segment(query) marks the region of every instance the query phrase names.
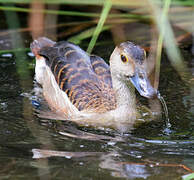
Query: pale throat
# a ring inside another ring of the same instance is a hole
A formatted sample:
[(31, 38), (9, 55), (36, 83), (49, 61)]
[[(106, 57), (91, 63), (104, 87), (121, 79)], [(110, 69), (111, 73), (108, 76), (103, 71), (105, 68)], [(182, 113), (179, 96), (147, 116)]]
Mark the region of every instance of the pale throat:
[(129, 81), (127, 82), (121, 80), (116, 77), (113, 76), (112, 78), (113, 88), (116, 94), (117, 106), (117, 107), (121, 107), (126, 108), (127, 111), (131, 111), (136, 112), (136, 102), (135, 89), (131, 83)]

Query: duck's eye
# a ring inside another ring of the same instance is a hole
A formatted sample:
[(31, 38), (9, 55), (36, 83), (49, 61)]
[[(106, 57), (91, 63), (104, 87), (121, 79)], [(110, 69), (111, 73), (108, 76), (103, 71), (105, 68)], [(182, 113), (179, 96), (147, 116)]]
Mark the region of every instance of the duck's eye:
[(122, 62), (126, 63), (128, 60), (128, 59), (125, 55), (121, 54), (121, 58)]

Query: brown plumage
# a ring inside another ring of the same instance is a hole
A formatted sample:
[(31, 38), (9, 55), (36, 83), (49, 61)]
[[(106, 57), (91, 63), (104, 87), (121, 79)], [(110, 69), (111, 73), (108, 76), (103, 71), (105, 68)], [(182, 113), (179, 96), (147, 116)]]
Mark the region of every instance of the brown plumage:
[[(79, 111), (86, 110), (91, 110), (97, 112), (104, 112), (112, 110), (116, 108), (116, 99), (112, 87), (112, 83), (111, 79), (109, 66), (105, 63), (103, 59), (94, 55), (88, 56), (77, 46), (71, 43), (65, 42), (54, 43), (49, 40), (47, 45), (43, 40), (39, 42), (39, 48), (37, 54), (46, 58), (46, 63), (50, 68), (55, 77), (56, 81), (59, 86), (68, 96), (73, 105), (77, 107)], [(31, 49), (34, 48), (32, 43)], [(86, 57), (89, 60), (85, 61)], [(43, 45), (40, 44), (43, 42)]]
[(51, 108), (60, 113), (64, 113), (67, 118), (78, 120), (83, 120), (88, 118), (91, 122), (102, 120), (102, 122), (118, 121), (119, 116), (122, 122), (128, 121), (133, 124), (136, 114), (136, 104), (133, 85), (134, 85), (141, 95), (149, 98), (156, 95), (156, 91), (151, 86), (148, 79), (143, 65), (145, 57), (144, 50), (130, 42), (125, 42), (116, 47), (110, 58), (110, 66), (107, 65), (103, 59), (95, 55), (89, 55), (76, 45), (65, 41), (55, 42), (43, 37), (36, 40), (31, 44), (31, 48), (36, 57), (36, 79), (42, 86), (44, 95)]

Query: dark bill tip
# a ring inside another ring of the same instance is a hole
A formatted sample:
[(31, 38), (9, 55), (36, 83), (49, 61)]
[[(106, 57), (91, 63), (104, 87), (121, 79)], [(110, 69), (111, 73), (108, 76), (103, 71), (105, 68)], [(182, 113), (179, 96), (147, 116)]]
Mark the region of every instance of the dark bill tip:
[(137, 71), (133, 77), (130, 77), (130, 80), (131, 82), (135, 87), (140, 94), (142, 96), (148, 98), (153, 98), (157, 97), (157, 90), (156, 90), (152, 87), (150, 82), (148, 78), (147, 77), (146, 73), (143, 71)]

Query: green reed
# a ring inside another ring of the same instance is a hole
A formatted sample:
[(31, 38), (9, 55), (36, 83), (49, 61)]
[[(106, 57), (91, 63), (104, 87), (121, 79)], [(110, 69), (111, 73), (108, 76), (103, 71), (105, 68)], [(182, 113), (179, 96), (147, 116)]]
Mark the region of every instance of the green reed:
[(112, 5), (111, 0), (105, 0), (105, 3), (104, 3), (102, 12), (96, 28), (93, 35), (88, 47), (87, 52), (90, 53), (91, 53), (93, 48), (94, 48), (96, 41), (99, 35), (102, 30), (102, 29), (107, 17)]
[[(175, 5), (179, 7), (184, 6), (190, 7), (192, 8), (194, 4), (194, 0), (184, 0), (186, 1), (178, 0), (138, 0), (134, 1), (130, 0), (118, 0), (120, 1), (112, 0), (60, 0), (49, 0), (39, 1), (47, 4), (70, 5), (79, 5), (84, 6), (95, 5), (103, 8), (102, 9), (101, 13), (91, 12), (72, 11), (54, 10), (45, 9), (41, 10), (34, 10), (27, 7), (33, 1), (29, 0), (7, 0), (5, 4), (5, 0), (0, 0), (1, 3), (3, 3), (0, 7), (0, 9), (7, 13), (8, 11), (14, 12), (17, 16), (17, 12), (30, 13), (35, 11), (40, 12), (47, 14), (53, 14), (63, 16), (74, 16), (92, 18), (91, 22), (97, 26), (95, 27), (91, 27), (69, 38), (70, 41), (74, 42), (79, 44), (82, 40), (86, 39), (91, 38), (88, 48), (88, 52), (90, 53), (94, 47), (96, 43), (98, 37), (101, 32), (112, 28), (113, 24), (107, 22), (112, 19), (117, 19), (125, 21), (125, 23), (130, 23), (130, 19), (131, 20), (139, 22), (140, 21), (147, 24), (147, 23), (151, 25), (154, 20), (159, 33), (157, 49), (156, 77), (159, 77), (159, 71), (161, 55), (163, 44), (166, 49), (169, 58), (172, 64), (183, 78), (188, 71), (182, 60), (183, 59), (176, 43), (175, 36), (171, 24), (169, 20), (169, 12), (170, 6)], [(124, 12), (120, 13), (109, 13), (111, 9), (118, 8)], [(13, 20), (7, 18), (8, 25), (9, 24), (13, 23)], [(26, 4), (25, 8), (23, 7), (18, 7), (19, 4)], [(11, 6), (10, 2), (11, 3), (15, 3), (15, 6)], [(131, 11), (131, 9), (138, 10), (135, 12)], [(95, 18), (97, 22), (92, 21)], [(23, 48), (17, 46), (17, 48)]]

